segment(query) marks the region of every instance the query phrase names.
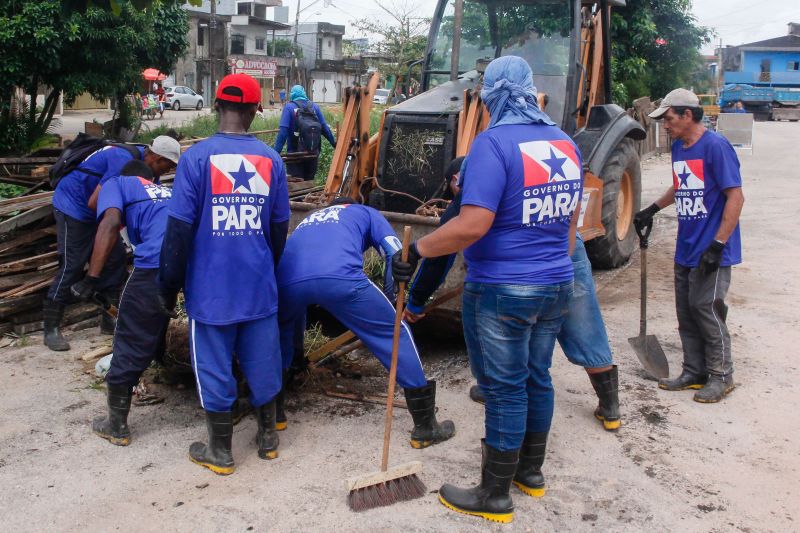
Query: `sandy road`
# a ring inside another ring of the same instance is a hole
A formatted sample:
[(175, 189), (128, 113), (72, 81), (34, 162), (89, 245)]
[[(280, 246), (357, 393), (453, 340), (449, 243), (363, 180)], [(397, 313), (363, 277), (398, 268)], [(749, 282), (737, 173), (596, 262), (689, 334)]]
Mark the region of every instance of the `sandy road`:
[[(104, 396), (76, 358), (99, 339), (86, 333), (72, 334), (73, 350), (64, 355), (42, 349), (40, 336), (31, 337), (29, 346), (2, 350), (0, 356), (0, 504), (3, 531), (60, 531), (134, 529), (138, 531), (487, 531), (800, 531), (798, 376), (800, 256), (795, 219), (800, 173), (800, 125), (793, 123), (757, 123), (755, 154), (741, 155), (747, 200), (742, 223), (745, 263), (734, 270), (729, 313), (738, 388), (720, 405), (702, 405), (691, 401), (691, 392), (668, 393), (646, 379), (626, 341), (638, 331), (638, 256), (624, 269), (596, 274), (600, 298), (620, 370), (624, 424), (618, 434), (605, 433), (591, 416), (595, 398), (585, 374), (556, 353), (553, 370), (556, 393), (556, 412), (545, 467), (549, 493), (538, 501), (515, 492), (516, 514), (514, 523), (504, 527), (444, 510), (433, 493), (419, 500), (361, 514), (348, 511), (341, 479), (376, 468), (382, 424), (382, 409), (303, 393), (290, 404), (290, 428), (281, 434), (281, 457), (274, 462), (259, 461), (252, 446), (255, 424), (251, 417), (236, 427), (233, 442), (238, 472), (224, 479), (190, 463), (185, 456), (190, 441), (205, 434), (204, 420), (191, 391), (160, 387), (168, 396), (165, 404), (132, 409), (133, 445), (117, 449), (92, 435), (87, 423), (104, 408)], [(465, 396), (471, 380), (462, 344), (454, 341), (450, 346), (431, 346), (425, 366), (440, 383), (440, 417), (453, 418), (459, 431), (452, 441), (418, 452), (405, 443), (410, 420), (405, 411), (398, 412), (393, 444), (393, 464), (420, 458), (425, 464), (424, 480), (432, 492), (445, 481), (466, 484), (478, 479), (482, 410)], [(650, 331), (659, 337), (677, 373), (681, 361), (672, 294), (672, 255), (676, 222), (673, 210), (664, 210), (656, 225), (650, 257)], [(651, 201), (670, 181), (668, 157), (645, 162), (643, 202)]]

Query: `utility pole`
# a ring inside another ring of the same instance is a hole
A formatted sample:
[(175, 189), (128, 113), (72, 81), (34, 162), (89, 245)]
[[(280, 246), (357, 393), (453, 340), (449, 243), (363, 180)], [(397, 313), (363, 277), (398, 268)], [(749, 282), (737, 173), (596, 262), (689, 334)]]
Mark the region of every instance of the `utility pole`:
[(213, 35), (217, 27), (216, 0), (210, 0), (210, 9), (209, 32), (208, 40), (209, 54), (208, 54), (210, 66), (210, 95), (206, 95), (205, 98), (210, 102), (213, 94), (215, 94), (216, 88), (216, 78), (215, 51), (213, 45)]
[(459, 64), (460, 40), (463, 16), (463, 0), (455, 0), (453, 28), (451, 57), (450, 80), (453, 81), (458, 80)]
[(300, 11), (300, 0), (297, 0), (296, 19), (295, 18), (294, 33), (292, 51), (292, 60), (290, 70), (289, 83), (287, 83), (287, 90), (289, 89), (288, 85), (294, 82), (295, 71), (297, 59), (296, 56), (296, 52), (298, 37), (298, 31)]
[(718, 56), (717, 81), (717, 93), (718, 101), (721, 96), (723, 84), (724, 76), (723, 54), (722, 45), (722, 41), (721, 37), (719, 41)]

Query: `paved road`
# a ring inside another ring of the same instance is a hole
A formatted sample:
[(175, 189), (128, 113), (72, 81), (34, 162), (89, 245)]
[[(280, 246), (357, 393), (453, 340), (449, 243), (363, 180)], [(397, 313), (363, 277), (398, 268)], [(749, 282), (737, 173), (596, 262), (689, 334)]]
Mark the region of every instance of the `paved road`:
[[(162, 405), (133, 407), (130, 419), (134, 442), (127, 448), (117, 448), (91, 434), (90, 419), (105, 411), (105, 395), (94, 386), (93, 368), (79, 358), (100, 341), (94, 331), (70, 332), (71, 352), (55, 353), (42, 348), (41, 334), (29, 337), (27, 346), (0, 349), (0, 507), (5, 531), (163, 531), (166, 524), (178, 531), (389, 531), (419, 532), (638, 531), (724, 532), (798, 531), (800, 456), (800, 418), (797, 414), (800, 332), (797, 299), (800, 294), (800, 247), (795, 230), (800, 123), (755, 123), (755, 154), (741, 156), (746, 201), (742, 221), (745, 263), (734, 269), (729, 301), (737, 388), (723, 403), (708, 406), (691, 401), (692, 391), (666, 393), (645, 377), (626, 339), (638, 333), (639, 293), (639, 254), (624, 268), (596, 274), (599, 296), (620, 375), (623, 426), (617, 434), (605, 432), (591, 414), (597, 400), (583, 371), (568, 363), (559, 349), (552, 360), (556, 407), (544, 468), (549, 490), (543, 499), (532, 499), (514, 489), (515, 521), (504, 527), (448, 511), (431, 494), (414, 501), (357, 514), (348, 511), (342, 479), (376, 469), (383, 426), (381, 407), (337, 400), (304, 389), (288, 398), (289, 429), (281, 433), (280, 458), (274, 461), (259, 461), (254, 449), (255, 419), (248, 417), (235, 427), (233, 450), (238, 469), (232, 477), (219, 477), (191, 463), (186, 456), (189, 443), (206, 435), (205, 423), (192, 388), (150, 385), (167, 399)], [(391, 465), (421, 459), (425, 468), (422, 477), (431, 492), (447, 481), (465, 486), (478, 481), (483, 410), (466, 396), (472, 379), (462, 343), (457, 339), (441, 347), (422, 346), (427, 375), (438, 381), (439, 419), (453, 418), (459, 431), (451, 441), (423, 450), (411, 450), (407, 438), (412, 423), (406, 410), (395, 410)], [(674, 208), (659, 213), (649, 252), (649, 332), (658, 336), (668, 356), (673, 374), (679, 371), (681, 355), (675, 320), (672, 272), (676, 220)], [(669, 157), (658, 157), (643, 164), (643, 198), (646, 205), (672, 181)], [(354, 392), (385, 384), (385, 371), (369, 365), (370, 357), (362, 360), (364, 379), (337, 378), (335, 383)]]

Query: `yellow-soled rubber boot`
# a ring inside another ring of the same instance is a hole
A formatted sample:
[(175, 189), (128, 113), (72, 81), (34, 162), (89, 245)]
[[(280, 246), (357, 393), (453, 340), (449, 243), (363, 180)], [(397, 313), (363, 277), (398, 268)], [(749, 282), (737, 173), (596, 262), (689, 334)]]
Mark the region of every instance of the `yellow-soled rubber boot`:
[(446, 420), (439, 423), (436, 418), (435, 411), (436, 381), (428, 381), (426, 386), (413, 389), (404, 389), (408, 410), (414, 422), (414, 428), (411, 435), (410, 444), (414, 449), (422, 449), (449, 439), (455, 434), (455, 427), (452, 421)]
[(513, 501), (510, 495), (510, 487), (518, 464), (520, 450), (500, 451), (493, 448), (482, 441), (482, 475), (480, 485), (469, 489), (463, 489), (447, 484), (441, 487), (439, 493), (439, 501), (446, 507), (454, 511), (501, 523), (508, 523), (513, 521)]
[(95, 434), (118, 446), (126, 446), (130, 444), (130, 430), (127, 423), (127, 419), (130, 409), (132, 394), (132, 388), (128, 386), (108, 385), (107, 398), (108, 416), (95, 418), (92, 423), (92, 428)]
[(209, 469), (219, 475), (228, 475), (236, 471), (232, 455), (232, 445), (233, 421), (232, 412), (214, 412), (206, 411), (206, 415), (209, 443), (195, 442), (191, 444), (189, 451), (189, 457), (195, 463)]
[(539, 498), (545, 496), (545, 480), (541, 470), (545, 458), (546, 446), (548, 432), (530, 432), (525, 434), (522, 447), (519, 454), (519, 463), (513, 481), (514, 485), (524, 493), (530, 496)]
[(689, 389), (698, 390), (703, 388), (707, 382), (709, 376), (696, 376), (688, 373), (684, 370), (677, 378), (669, 379), (670, 378), (660, 379), (658, 383), (659, 388), (663, 390), (674, 391), (679, 391)]
[(276, 409), (276, 418), (275, 429), (278, 431), (283, 431), (287, 429), (288, 425), (288, 420), (284, 409), (285, 395), (285, 391), (288, 384), (288, 371), (284, 370), (282, 374), (282, 387), (275, 399)]
[(621, 425), (618, 394), (619, 386), (618, 370), (616, 364), (610, 370), (599, 373), (589, 374), (590, 380), (598, 398), (599, 404), (594, 413), (594, 416), (603, 423), (604, 430), (612, 431), (617, 430)]
[(258, 456), (262, 459), (276, 459), (278, 456), (279, 437), (276, 428), (276, 400), (275, 399), (261, 406), (256, 407), (255, 411), (258, 424), (258, 429), (256, 437), (256, 442), (258, 446)]

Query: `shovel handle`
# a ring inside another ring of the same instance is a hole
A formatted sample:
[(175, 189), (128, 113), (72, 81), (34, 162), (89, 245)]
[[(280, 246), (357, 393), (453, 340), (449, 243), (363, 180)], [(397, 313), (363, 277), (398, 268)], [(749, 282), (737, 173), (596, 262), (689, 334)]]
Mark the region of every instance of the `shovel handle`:
[[(397, 369), (398, 363), (399, 342), (405, 299), (405, 282), (399, 282), (398, 292), (396, 296), (394, 329), (391, 361), (388, 386), (384, 437), (381, 464), (381, 471), (386, 472), (388, 468), (389, 448), (391, 432)], [(401, 257), (404, 262), (408, 260), (408, 252), (411, 240), (411, 226), (405, 226), (404, 228)], [(391, 269), (391, 264), (386, 266)]]
[(640, 227), (635, 224), (634, 225), (635, 230), (639, 238), (640, 245), (640, 249), (644, 249), (648, 248), (649, 244), (649, 236), (652, 230), (653, 226), (653, 222), (651, 219), (650, 223), (640, 228)]
[(643, 339), (646, 337), (647, 325), (647, 314), (646, 310), (647, 290), (647, 247), (643, 246), (640, 250), (640, 269), (641, 273), (640, 290), (640, 335)]

